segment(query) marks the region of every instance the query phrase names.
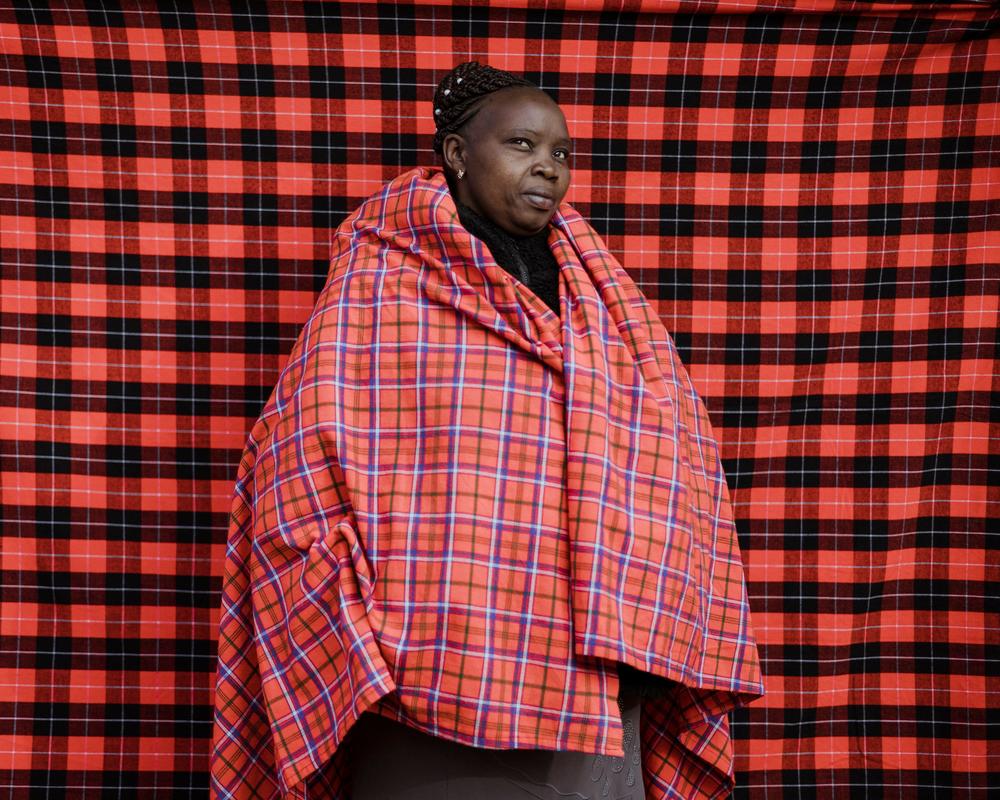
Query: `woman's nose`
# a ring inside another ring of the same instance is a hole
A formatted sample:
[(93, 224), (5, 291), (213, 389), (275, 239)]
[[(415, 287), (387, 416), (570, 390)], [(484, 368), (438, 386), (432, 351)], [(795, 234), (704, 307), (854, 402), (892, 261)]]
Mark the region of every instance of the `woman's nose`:
[(541, 175), (547, 178), (553, 178), (557, 177), (557, 168), (554, 156), (547, 158), (543, 157), (538, 160), (535, 165), (533, 171), (536, 174)]

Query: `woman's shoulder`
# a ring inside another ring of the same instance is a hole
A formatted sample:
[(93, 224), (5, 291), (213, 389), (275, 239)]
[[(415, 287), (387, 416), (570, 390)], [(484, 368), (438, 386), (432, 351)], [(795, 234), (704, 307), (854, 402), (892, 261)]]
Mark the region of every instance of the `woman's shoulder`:
[(417, 166), (402, 173), (386, 182), (362, 202), (357, 211), (366, 216), (389, 212), (396, 214), (405, 209), (406, 204), (399, 204), (402, 197), (407, 199), (449, 194), (448, 185), (441, 167), (431, 166)]
[(325, 305), (366, 302), (376, 295), (383, 300), (395, 292), (411, 292), (410, 288), (397, 287), (396, 283), (413, 284), (414, 274), (430, 263), (450, 262), (453, 258), (467, 256), (468, 243), (463, 246), (461, 233), (468, 237), (460, 225), (456, 208), (442, 171), (436, 167), (416, 167), (396, 176), (366, 198), (337, 228), (332, 238), (327, 279), (320, 301)]
[(367, 235), (386, 236), (396, 235), (424, 227), (442, 215), (437, 212), (440, 206), (445, 205), (445, 217), (455, 216), (454, 205), (443, 172), (438, 167), (415, 167), (393, 178), (365, 198), (335, 231), (335, 239), (350, 240), (362, 238)]

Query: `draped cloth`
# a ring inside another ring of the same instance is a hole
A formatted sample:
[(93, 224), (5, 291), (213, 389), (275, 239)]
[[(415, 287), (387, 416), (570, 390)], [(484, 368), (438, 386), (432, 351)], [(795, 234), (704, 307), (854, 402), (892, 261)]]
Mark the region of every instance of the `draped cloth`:
[(370, 709), (437, 736), (480, 747), (557, 749), (621, 755), (622, 728), (617, 706), (617, 661), (668, 680), (671, 692), (643, 701), (643, 770), (649, 798), (723, 796), (733, 785), (727, 712), (763, 692), (726, 481), (707, 415), (659, 318), (593, 229), (566, 203), (552, 218), (548, 242), (559, 264), (561, 318), (494, 261), (485, 245), (462, 227), (442, 172), (421, 167), (399, 176), (362, 204), (336, 231), (328, 280), (250, 437), (239, 468), (225, 565), (212, 768), (216, 797), (343, 796), (334, 757), (356, 717)]

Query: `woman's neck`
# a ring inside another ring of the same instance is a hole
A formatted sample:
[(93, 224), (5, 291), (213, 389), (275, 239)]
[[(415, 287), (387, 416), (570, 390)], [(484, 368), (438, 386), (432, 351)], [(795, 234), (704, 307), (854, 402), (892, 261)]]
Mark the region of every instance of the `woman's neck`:
[(493, 237), (501, 237), (518, 242), (529, 240), (543, 235), (547, 236), (547, 226), (535, 233), (524, 235), (517, 235), (509, 233), (491, 220), (477, 212), (469, 206), (456, 199), (456, 207), (463, 225), (473, 234), (479, 236), (474, 228), (488, 232)]

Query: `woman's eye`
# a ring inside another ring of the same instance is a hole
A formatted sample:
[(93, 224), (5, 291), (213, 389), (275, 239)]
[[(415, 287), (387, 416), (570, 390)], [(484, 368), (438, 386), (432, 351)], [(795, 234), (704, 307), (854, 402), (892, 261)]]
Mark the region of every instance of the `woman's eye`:
[(522, 149), (529, 149), (531, 146), (531, 142), (525, 138), (519, 137), (511, 140), (512, 143), (516, 145)]
[(570, 154), (568, 150), (562, 149), (557, 149), (553, 154), (557, 159), (561, 161), (565, 161), (569, 159)]

